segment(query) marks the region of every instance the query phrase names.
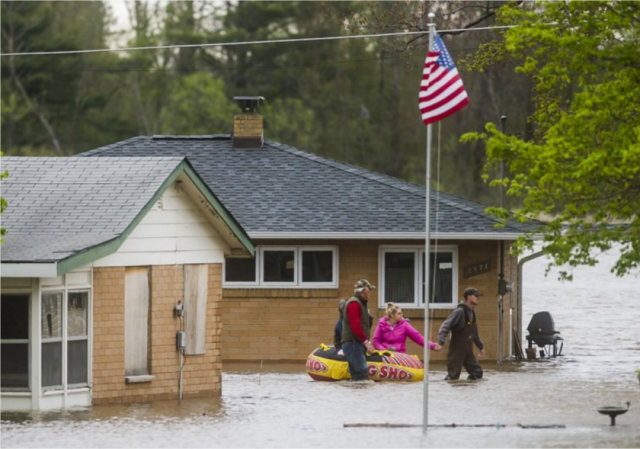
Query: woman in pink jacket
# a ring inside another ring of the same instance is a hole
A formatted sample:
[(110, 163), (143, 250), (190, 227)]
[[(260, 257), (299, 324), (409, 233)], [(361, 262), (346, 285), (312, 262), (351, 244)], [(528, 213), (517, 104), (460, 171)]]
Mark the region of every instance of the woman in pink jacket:
[[(393, 303), (388, 303), (385, 312), (385, 316), (379, 321), (373, 337), (373, 345), (378, 350), (389, 350), (402, 353), (406, 353), (406, 346), (405, 342), (408, 337), (420, 346), (424, 347), (424, 337), (404, 319), (402, 309)], [(443, 348), (439, 344), (429, 341), (429, 349), (439, 351)]]

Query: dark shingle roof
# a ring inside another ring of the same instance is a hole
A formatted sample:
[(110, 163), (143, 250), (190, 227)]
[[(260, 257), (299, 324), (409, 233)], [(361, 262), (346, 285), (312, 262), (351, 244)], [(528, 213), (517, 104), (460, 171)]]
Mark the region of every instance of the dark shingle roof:
[(123, 157), (99, 159), (89, 158), (6, 157), (2, 159), (4, 169), (9, 170), (9, 176), (2, 184), (2, 194), (10, 203), (2, 216), (2, 225), (8, 230), (2, 248), (2, 262), (55, 262), (66, 258), (85, 249), (104, 243), (121, 235), (156, 193), (184, 158), (180, 157), (161, 157), (157, 158)]
[[(243, 227), (252, 237), (276, 234), (284, 236), (299, 233), (344, 234), (400, 235), (425, 232), (425, 187), (308, 153), (267, 139), (262, 149), (234, 149), (229, 135), (212, 136), (141, 136), (87, 152), (79, 156), (186, 156), (203, 179)], [(485, 206), (449, 194), (432, 191), (431, 208), (431, 232), (441, 234), (474, 234), (476, 238), (483, 234), (522, 234), (531, 228), (515, 223), (501, 229), (494, 228), (497, 220), (484, 212)]]

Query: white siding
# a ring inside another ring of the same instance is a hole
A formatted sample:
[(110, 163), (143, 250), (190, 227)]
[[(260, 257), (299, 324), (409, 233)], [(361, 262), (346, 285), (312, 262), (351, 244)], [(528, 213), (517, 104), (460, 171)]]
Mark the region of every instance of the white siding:
[(223, 263), (224, 253), (229, 251), (229, 247), (201, 210), (181, 188), (174, 185), (168, 188), (161, 198), (140, 222), (117, 252), (94, 262), (93, 267), (183, 264)]

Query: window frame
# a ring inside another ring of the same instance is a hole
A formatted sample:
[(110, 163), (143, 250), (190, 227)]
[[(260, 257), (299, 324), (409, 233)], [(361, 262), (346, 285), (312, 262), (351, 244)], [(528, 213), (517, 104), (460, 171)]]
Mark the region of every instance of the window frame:
[[(90, 340), (89, 336), (90, 330), (90, 319), (91, 289), (74, 288), (67, 290), (66, 295), (65, 314), (66, 312), (65, 320), (66, 328), (65, 326), (66, 338), (65, 344), (66, 356), (66, 360), (65, 364), (66, 372), (66, 386), (73, 388), (82, 387), (88, 385), (90, 378), (91, 367), (90, 354)], [(69, 347), (69, 341), (87, 341), (87, 381), (82, 383), (69, 383), (68, 361)], [(87, 293), (87, 302), (85, 311), (86, 327), (86, 331), (84, 335), (79, 335), (69, 336), (68, 320), (69, 314), (69, 293)]]
[[(39, 323), (42, 323), (43, 303), (43, 296), (47, 294), (58, 293), (62, 293), (62, 302), (61, 306), (62, 320), (61, 337), (43, 338), (41, 324), (39, 329), (40, 337), (40, 375), (42, 380), (43, 360), (43, 345), (46, 343), (60, 342), (62, 354), (61, 360), (62, 376), (62, 383), (59, 385), (53, 385), (47, 386), (41, 385), (42, 391), (63, 391), (67, 389), (75, 389), (89, 386), (91, 382), (91, 365), (92, 361), (91, 346), (91, 326), (92, 288), (89, 286), (84, 287), (80, 286), (68, 287), (66, 282), (62, 285), (42, 287), (39, 296)], [(78, 341), (81, 340), (87, 340), (87, 378), (86, 382), (76, 383), (69, 383), (68, 380), (69, 375), (68, 370), (68, 347), (69, 341)], [(68, 332), (68, 315), (69, 293), (87, 293), (86, 322), (86, 335), (69, 337)]]
[[(414, 303), (399, 303), (403, 308), (412, 309), (420, 309), (424, 308), (424, 300), (422, 292), (424, 281), (424, 266), (425, 254), (424, 245), (381, 245), (379, 248), (379, 308), (385, 308), (387, 301), (385, 297), (385, 265), (386, 261), (385, 256), (388, 253), (413, 253), (414, 257), (414, 270), (419, 271), (414, 273), (414, 299)], [(458, 249), (458, 245), (439, 245), (430, 247), (429, 254), (440, 253), (450, 253), (452, 257), (452, 301), (448, 303), (430, 303), (429, 309), (454, 309), (458, 303)]]
[[(255, 281), (246, 282), (242, 281), (226, 281), (226, 257), (223, 270), (223, 288), (245, 288), (249, 287), (270, 288), (298, 289), (305, 288), (316, 288), (320, 289), (331, 288), (338, 288), (339, 282), (339, 247), (336, 245), (265, 245), (256, 247), (255, 258)], [(292, 251), (294, 255), (294, 280), (291, 282), (266, 282), (264, 279), (264, 266), (265, 260), (264, 253), (270, 251)], [(303, 271), (302, 273), (303, 252), (314, 252), (312, 251), (332, 252), (332, 282), (302, 282)]]
[[(294, 287), (298, 286), (299, 274), (297, 259), (298, 261), (298, 252), (296, 246), (264, 246), (258, 248), (259, 259), (257, 265), (259, 265), (259, 276), (258, 281), (259, 285), (277, 288), (281, 288)], [(264, 252), (275, 252), (277, 251), (284, 252), (293, 252), (293, 281), (289, 282), (267, 282), (264, 280), (265, 272), (265, 259)]]
[[(327, 288), (334, 288), (338, 286), (338, 258), (337, 256), (338, 246), (299, 246), (297, 258), (299, 278), (299, 285), (302, 287)], [(303, 282), (303, 252), (332, 252), (332, 277), (333, 281), (329, 282)]]

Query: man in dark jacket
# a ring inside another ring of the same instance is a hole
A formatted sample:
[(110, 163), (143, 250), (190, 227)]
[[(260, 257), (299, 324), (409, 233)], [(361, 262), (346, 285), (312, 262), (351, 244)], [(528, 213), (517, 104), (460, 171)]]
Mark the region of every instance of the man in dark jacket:
[(468, 380), (480, 379), (483, 375), (483, 371), (473, 352), (473, 343), (479, 348), (479, 356), (483, 357), (485, 353), (483, 343), (479, 335), (474, 309), (478, 305), (479, 297), (484, 295), (475, 288), (471, 287), (464, 290), (463, 295), (464, 299), (450, 316), (441, 325), (438, 335), (438, 343), (443, 346), (450, 330), (452, 335), (448, 351), (447, 375), (444, 380), (454, 380), (459, 379), (463, 365), (469, 375)]
[(347, 300), (341, 299), (338, 305), (339, 319), (335, 326), (334, 331), (334, 347), (339, 350), (341, 349), (342, 345), (342, 334), (343, 318), (343, 314), (346, 304)]
[(355, 285), (354, 297), (347, 301), (343, 314), (342, 339), (342, 349), (347, 359), (352, 381), (368, 380), (368, 366), (366, 358), (366, 353), (375, 351), (370, 339), (371, 327), (371, 322), (368, 311), (368, 301), (371, 290), (376, 288), (365, 279), (361, 279)]

